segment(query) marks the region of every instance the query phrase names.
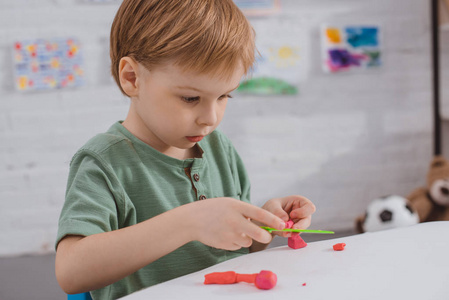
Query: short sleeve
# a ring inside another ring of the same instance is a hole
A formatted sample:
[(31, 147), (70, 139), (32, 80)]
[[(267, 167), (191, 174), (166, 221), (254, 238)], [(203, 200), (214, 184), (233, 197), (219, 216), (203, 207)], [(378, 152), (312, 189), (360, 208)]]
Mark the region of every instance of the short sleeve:
[(56, 246), (62, 238), (68, 235), (79, 235), (86, 236), (118, 229), (119, 225), (118, 215), (119, 216), (121, 192), (120, 185), (114, 176), (113, 172), (101, 160), (95, 153), (89, 153), (85, 151), (81, 151), (76, 154), (71, 163), (65, 201), (59, 220)]

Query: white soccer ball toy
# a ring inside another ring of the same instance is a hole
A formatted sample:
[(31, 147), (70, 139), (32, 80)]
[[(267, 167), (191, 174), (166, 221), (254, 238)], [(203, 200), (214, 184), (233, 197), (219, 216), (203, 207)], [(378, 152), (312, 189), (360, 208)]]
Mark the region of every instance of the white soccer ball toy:
[(409, 202), (406, 198), (396, 195), (391, 195), (385, 197), (379, 198), (372, 201), (367, 208), (365, 218), (362, 226), (363, 226), (364, 231), (369, 232), (377, 231), (401, 227), (413, 225), (419, 223), (419, 219), (418, 215), (409, 204)]

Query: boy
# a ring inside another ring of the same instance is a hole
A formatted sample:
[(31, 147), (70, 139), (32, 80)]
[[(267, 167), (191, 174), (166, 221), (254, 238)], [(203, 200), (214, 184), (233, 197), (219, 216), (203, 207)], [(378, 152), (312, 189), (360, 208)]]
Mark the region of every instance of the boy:
[(271, 199), (261, 208), (249, 204), (249, 181), (242, 162), (229, 140), (215, 129), (222, 119), (230, 93), (237, 88), (242, 76), (246, 74), (254, 62), (254, 34), (248, 22), (231, 0), (125, 0), (119, 8), (111, 29), (111, 47), (112, 73), (121, 91), (131, 99), (130, 109), (126, 119), (113, 125), (108, 131), (93, 138), (75, 154), (71, 163), (65, 203), (61, 214), (57, 239), (56, 276), (63, 290), (69, 294), (90, 291), (94, 299), (116, 299), (140, 289), (193, 272), (246, 253), (263, 249), (273, 237), (257, 225), (262, 224), (281, 229), (290, 218), (296, 221), (295, 228), (308, 228), (315, 207), (308, 199), (298, 196)]

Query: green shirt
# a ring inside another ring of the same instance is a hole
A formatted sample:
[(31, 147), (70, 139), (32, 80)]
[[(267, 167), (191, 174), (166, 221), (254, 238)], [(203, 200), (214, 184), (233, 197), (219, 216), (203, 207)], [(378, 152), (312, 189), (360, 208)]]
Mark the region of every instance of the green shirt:
[[(179, 206), (206, 198), (229, 197), (249, 202), (250, 184), (242, 161), (229, 140), (220, 131), (215, 131), (198, 143), (203, 153), (201, 158), (180, 160), (164, 155), (135, 137), (118, 121), (105, 133), (97, 135), (85, 144), (74, 156), (71, 162), (65, 201), (60, 217), (56, 244), (66, 235), (79, 235), (86, 236), (115, 230), (136, 224)], [(123, 279), (102, 289), (90, 292), (94, 299), (115, 299), (143, 288), (194, 272), (248, 252), (246, 248), (234, 251), (216, 249), (195, 241), (183, 246)]]

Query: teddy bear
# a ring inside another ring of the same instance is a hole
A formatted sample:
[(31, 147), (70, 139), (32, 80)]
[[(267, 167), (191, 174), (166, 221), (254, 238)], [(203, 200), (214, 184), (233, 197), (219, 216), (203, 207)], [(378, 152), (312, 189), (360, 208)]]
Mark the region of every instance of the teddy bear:
[(427, 184), (412, 191), (406, 198), (398, 195), (390, 195), (378, 198), (372, 201), (368, 206), (364, 215), (357, 217), (355, 221), (356, 231), (360, 233), (366, 232), (383, 230), (393, 228), (412, 225), (422, 222), (437, 221), (444, 221), (449, 220), (449, 162), (443, 156), (439, 155), (434, 157), (430, 165), (427, 175)]
[(427, 185), (416, 189), (411, 192), (407, 198), (409, 200), (412, 207), (418, 214), (419, 218), (419, 222), (440, 221), (445, 221), (449, 220), (449, 162), (443, 156), (439, 155), (434, 157), (430, 165), (427, 175)]

